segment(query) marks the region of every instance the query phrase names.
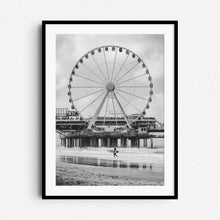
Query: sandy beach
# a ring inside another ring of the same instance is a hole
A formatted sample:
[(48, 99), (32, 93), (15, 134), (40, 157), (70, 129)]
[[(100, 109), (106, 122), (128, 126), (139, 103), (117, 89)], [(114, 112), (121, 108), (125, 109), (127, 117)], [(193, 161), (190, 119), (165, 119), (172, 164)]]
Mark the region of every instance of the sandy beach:
[[(118, 158), (113, 158), (112, 148), (95, 148), (91, 147), (85, 148), (66, 148), (57, 146), (56, 151), (56, 184), (59, 185), (164, 185), (164, 166), (163, 168), (164, 150), (163, 146), (152, 149), (148, 148), (118, 148)], [(117, 166), (111, 167), (112, 164)]]

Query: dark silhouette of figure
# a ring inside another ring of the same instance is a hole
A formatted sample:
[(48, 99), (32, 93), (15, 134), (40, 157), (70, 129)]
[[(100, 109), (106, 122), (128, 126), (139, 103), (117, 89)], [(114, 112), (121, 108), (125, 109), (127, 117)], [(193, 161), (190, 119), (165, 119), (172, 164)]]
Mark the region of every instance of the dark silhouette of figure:
[(118, 154), (118, 149), (117, 151), (116, 147), (114, 147), (113, 154), (114, 157), (118, 157), (117, 152)]

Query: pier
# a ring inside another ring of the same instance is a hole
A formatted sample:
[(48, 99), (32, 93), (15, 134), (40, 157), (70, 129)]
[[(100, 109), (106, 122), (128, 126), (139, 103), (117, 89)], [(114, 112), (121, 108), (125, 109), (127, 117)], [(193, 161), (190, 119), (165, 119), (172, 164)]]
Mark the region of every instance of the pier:
[[(154, 148), (153, 138), (164, 138), (164, 130), (163, 125), (158, 122), (155, 118), (151, 117), (140, 118), (133, 123), (131, 128), (121, 127), (127, 123), (123, 118), (108, 118), (104, 121), (102, 117), (98, 118), (96, 122), (97, 129), (88, 129), (87, 127), (90, 119), (78, 119), (71, 117), (62, 117), (59, 115), (57, 115), (56, 126), (56, 130), (60, 135), (61, 145), (68, 148), (79, 147), (138, 147), (136, 148), (143, 147)], [(105, 127), (113, 127), (112, 131), (106, 131)], [(133, 120), (132, 116), (130, 116), (130, 120)], [(120, 126), (115, 126), (119, 124)]]

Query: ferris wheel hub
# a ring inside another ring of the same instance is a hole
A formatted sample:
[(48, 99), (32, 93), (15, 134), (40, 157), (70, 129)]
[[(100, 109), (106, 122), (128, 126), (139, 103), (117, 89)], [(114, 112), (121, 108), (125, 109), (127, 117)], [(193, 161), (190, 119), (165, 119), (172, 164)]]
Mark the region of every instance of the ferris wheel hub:
[(110, 82), (106, 84), (106, 89), (110, 92), (111, 92), (115, 90), (115, 85), (111, 82)]

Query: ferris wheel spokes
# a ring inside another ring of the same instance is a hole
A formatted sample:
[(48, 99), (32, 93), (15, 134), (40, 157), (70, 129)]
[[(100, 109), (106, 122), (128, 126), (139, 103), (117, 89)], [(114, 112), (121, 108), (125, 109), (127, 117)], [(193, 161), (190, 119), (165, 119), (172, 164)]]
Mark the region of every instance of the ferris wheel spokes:
[(94, 62), (95, 62), (97, 68), (98, 66), (98, 68), (100, 72), (103, 76), (107, 83), (108, 81), (108, 80), (105, 76), (105, 75), (101, 69), (99, 65), (94, 57), (95, 56), (92, 56)]
[(108, 68), (106, 57), (105, 50), (105, 48), (103, 48), (103, 51), (105, 63), (107, 73), (107, 77), (108, 77), (110, 83), (110, 78)]
[(72, 89), (76, 89), (79, 88), (77, 89), (84, 88), (105, 88), (102, 86), (71, 86)]
[(97, 119), (104, 104), (106, 99), (109, 94), (109, 91), (107, 91), (105, 95), (97, 109), (88, 126), (88, 130), (89, 128), (90, 130), (95, 123)]
[(141, 99), (147, 101), (148, 101), (148, 100), (144, 98), (131, 93), (123, 91), (124, 90), (118, 89), (116, 87), (116, 91), (119, 91), (127, 94)]
[(78, 76), (77, 77), (86, 79), (92, 82), (94, 82), (101, 85), (105, 85), (103, 83), (96, 81), (86, 77), (80, 75), (74, 74), (74, 76)]
[[(113, 102), (113, 97), (110, 98), (112, 98), (112, 102), (114, 114), (116, 122), (116, 126), (118, 124), (117, 119), (115, 108), (114, 101)], [(113, 92), (112, 91), (112, 93), (113, 93)]]
[(131, 78), (124, 81), (120, 82), (117, 84), (115, 85), (119, 85), (129, 81), (133, 80), (142, 76), (143, 76), (147, 75), (144, 73), (144, 74), (137, 76)]
[[(109, 100), (109, 94), (111, 93), (113, 95), (112, 100), (112, 104), (115, 117), (116, 123), (117, 126), (118, 124), (117, 117), (116, 113), (115, 106), (113, 98), (115, 99), (127, 124), (130, 129), (131, 127), (131, 126), (129, 122), (125, 112), (122, 106), (117, 97), (116, 93), (113, 91), (107, 91), (102, 101), (96, 111), (89, 124), (88, 129), (90, 129), (94, 126), (97, 119), (101, 111), (106, 100), (107, 99), (106, 107), (105, 112), (104, 120), (104, 124), (105, 126), (106, 118), (106, 114), (108, 106)], [(93, 102), (99, 98), (100, 96), (104, 94), (104, 92), (96, 98)], [(83, 111), (79, 112), (82, 113), (82, 112)], [(88, 107), (87, 105), (86, 108)], [(91, 102), (90, 104), (92, 104)], [(84, 112), (84, 109), (83, 110)]]
[(116, 81), (116, 80), (119, 75), (127, 60), (130, 54), (130, 52), (125, 59), (119, 70), (113, 80), (113, 82)]
[(106, 92), (104, 91), (100, 94), (91, 102), (78, 113), (82, 114), (82, 112), (83, 112), (96, 101)]
[(92, 70), (86, 65), (83, 63), (82, 65), (92, 73), (105, 84), (105, 81), (100, 77)]
[(110, 81), (112, 82), (113, 77), (115, 69), (115, 66), (117, 54), (118, 48), (116, 48), (114, 60), (112, 73), (111, 76), (111, 80)]
[(126, 115), (124, 110), (117, 97), (114, 91), (112, 92), (119, 107), (122, 113), (127, 124), (130, 129), (131, 127), (129, 123)]
[(109, 100), (109, 93), (107, 98), (108, 98), (107, 100), (105, 112), (104, 119), (104, 124), (105, 126), (106, 117), (107, 109)]
[(138, 86), (134, 85), (136, 86), (131, 85), (127, 85), (129, 86), (117, 86), (117, 88), (143, 88), (150, 87), (148, 85), (142, 86)]
[(74, 102), (80, 100), (84, 98), (92, 95), (102, 91), (105, 89), (103, 88), (101, 89), (91, 93), (88, 95), (83, 96), (78, 98), (74, 100), (71, 100)]
[(113, 83), (117, 83), (118, 82), (123, 78), (134, 69), (138, 66), (139, 63), (136, 63), (133, 67), (126, 72), (116, 81)]
[(134, 105), (123, 96), (121, 95), (116, 91), (114, 92), (121, 97), (123, 99), (129, 104), (136, 110), (137, 110), (138, 113), (142, 114), (142, 112)]

